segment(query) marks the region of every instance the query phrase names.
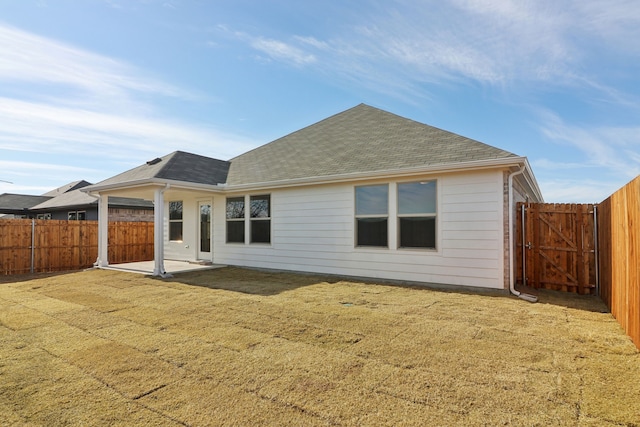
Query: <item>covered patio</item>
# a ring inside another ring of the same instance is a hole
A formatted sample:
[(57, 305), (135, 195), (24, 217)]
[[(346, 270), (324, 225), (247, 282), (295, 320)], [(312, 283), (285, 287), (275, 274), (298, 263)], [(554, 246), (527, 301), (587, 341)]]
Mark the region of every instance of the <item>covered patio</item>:
[[(213, 261), (213, 228), (212, 219), (214, 195), (219, 193), (223, 190), (229, 166), (228, 162), (178, 151), (161, 158), (156, 158), (138, 167), (91, 186), (86, 187), (81, 190), (98, 198), (98, 218), (99, 226), (97, 267), (133, 271), (163, 277), (177, 271), (189, 271), (202, 268), (210, 268)], [(154, 201), (154, 262), (110, 265), (108, 253), (108, 197), (133, 197)], [(167, 258), (180, 261), (168, 261)]]

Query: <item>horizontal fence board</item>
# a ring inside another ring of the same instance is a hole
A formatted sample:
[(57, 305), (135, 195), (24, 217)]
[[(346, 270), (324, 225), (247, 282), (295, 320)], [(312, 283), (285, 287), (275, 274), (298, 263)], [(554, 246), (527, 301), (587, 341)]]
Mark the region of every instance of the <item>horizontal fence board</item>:
[[(33, 228), (33, 272), (50, 272), (76, 270), (91, 267), (97, 258), (98, 248), (98, 221), (75, 221), (43, 220), (13, 219), (11, 220), (0, 220), (0, 274), (4, 275), (29, 273), (31, 271), (32, 245), (32, 226)], [(121, 263), (153, 260), (153, 246), (153, 222), (109, 222), (109, 263)]]

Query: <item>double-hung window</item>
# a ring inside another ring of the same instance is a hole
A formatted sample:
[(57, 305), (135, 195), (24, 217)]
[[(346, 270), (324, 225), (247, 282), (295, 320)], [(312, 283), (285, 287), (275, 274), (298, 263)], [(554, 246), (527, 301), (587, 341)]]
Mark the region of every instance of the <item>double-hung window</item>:
[(170, 201), (169, 204), (169, 241), (183, 241), (183, 201)]
[(70, 211), (72, 212), (68, 212), (68, 220), (86, 220), (86, 211)]
[(436, 249), (436, 193), (437, 185), (436, 181), (422, 181), (424, 182), (402, 183), (398, 184), (398, 215), (399, 237), (399, 247), (404, 248), (421, 248)]
[(270, 243), (270, 233), (271, 229), (270, 222), (271, 217), (270, 210), (270, 195), (258, 195), (250, 197), (250, 211), (251, 243)]
[(355, 212), (356, 234), (356, 246), (384, 247), (388, 247), (388, 184), (378, 185), (361, 186), (355, 187)]
[(229, 243), (245, 243), (245, 229), (244, 225), (245, 213), (245, 206), (244, 197), (233, 197), (231, 198), (227, 198), (226, 205), (226, 226), (227, 236), (226, 241)]

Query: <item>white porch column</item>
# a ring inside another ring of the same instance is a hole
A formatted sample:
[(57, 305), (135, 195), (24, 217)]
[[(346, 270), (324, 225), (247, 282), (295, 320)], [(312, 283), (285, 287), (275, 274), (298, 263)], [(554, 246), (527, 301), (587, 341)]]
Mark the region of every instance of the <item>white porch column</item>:
[(108, 260), (108, 202), (109, 196), (105, 195), (100, 195), (98, 201), (98, 257), (96, 263), (96, 267), (105, 267), (109, 265)]
[(154, 265), (153, 276), (165, 276), (166, 274), (164, 264), (164, 193), (166, 187), (155, 189), (154, 202)]

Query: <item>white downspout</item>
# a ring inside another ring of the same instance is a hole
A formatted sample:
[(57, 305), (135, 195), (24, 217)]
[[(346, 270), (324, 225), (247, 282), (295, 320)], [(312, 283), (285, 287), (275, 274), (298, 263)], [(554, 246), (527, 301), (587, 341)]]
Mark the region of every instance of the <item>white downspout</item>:
[(509, 213), (508, 211), (509, 235), (509, 261), (510, 265), (509, 272), (509, 289), (512, 294), (520, 298), (530, 302), (536, 302), (539, 300), (536, 296), (519, 292), (515, 288), (515, 274), (514, 237), (513, 239), (514, 224), (513, 220), (514, 212), (513, 179), (513, 177), (524, 173), (526, 166), (522, 164), (519, 170), (512, 173), (508, 176), (509, 199), (508, 205)]

